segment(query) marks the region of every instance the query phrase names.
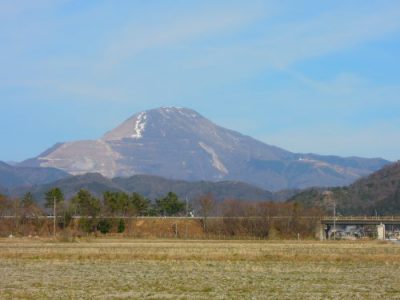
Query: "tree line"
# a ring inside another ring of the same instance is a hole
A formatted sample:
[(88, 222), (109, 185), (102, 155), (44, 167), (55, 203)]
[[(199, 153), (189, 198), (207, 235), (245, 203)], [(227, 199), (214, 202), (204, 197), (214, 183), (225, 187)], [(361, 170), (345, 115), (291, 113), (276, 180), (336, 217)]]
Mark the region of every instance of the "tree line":
[[(52, 188), (45, 193), (43, 207), (39, 206), (30, 191), (20, 198), (9, 198), (0, 194), (0, 216), (13, 216), (8, 227), (12, 227), (14, 233), (22, 232), (28, 223), (38, 233), (45, 222), (42, 217), (46, 215), (57, 215), (54, 219), (57, 230), (73, 229), (88, 233), (99, 232), (103, 233), (114, 232), (123, 233), (130, 224), (132, 217), (139, 216), (187, 216), (193, 212), (198, 217), (204, 234), (210, 236), (222, 235), (227, 236), (251, 236), (264, 238), (276, 236), (293, 238), (297, 236), (312, 236), (319, 218), (324, 212), (317, 208), (305, 208), (296, 203), (285, 203), (265, 201), (241, 201), (229, 199), (221, 202), (215, 200), (211, 194), (204, 195), (187, 203), (179, 198), (175, 193), (171, 192), (153, 201), (137, 193), (112, 192), (108, 191), (104, 192), (101, 198), (96, 197), (86, 190), (82, 189), (69, 199), (65, 199), (63, 192), (60, 188)], [(0, 234), (3, 231), (0, 223)], [(302, 218), (306, 215), (310, 218)], [(72, 221), (78, 217), (78, 221)]]
[(99, 215), (113, 217), (148, 216), (171, 216), (182, 215), (185, 209), (185, 203), (179, 199), (175, 193), (171, 192), (167, 193), (164, 197), (157, 199), (153, 202), (141, 195), (137, 193), (128, 194), (123, 192), (114, 192), (106, 191), (100, 199), (92, 195), (89, 191), (82, 189), (78, 192), (70, 199), (66, 200), (62, 191), (60, 188), (53, 188), (45, 193), (44, 207), (41, 207), (34, 198), (33, 194), (28, 192), (21, 198), (9, 198), (4, 195), (0, 195), (0, 216), (8, 216), (20, 215), (33, 216), (39, 214), (52, 214), (52, 208), (56, 205), (58, 215), (69, 214), (73, 216), (86, 216), (95, 217)]
[(69, 226), (74, 217), (81, 217), (80, 223), (80, 227), (89, 233), (97, 230), (104, 231), (111, 226), (111, 221), (100, 220), (108, 217), (117, 218), (121, 218), (119, 227), (119, 231), (123, 231), (124, 223), (123, 219), (135, 216), (178, 216), (183, 215), (186, 206), (184, 202), (180, 200), (176, 194), (171, 192), (153, 202), (141, 195), (137, 193), (128, 194), (123, 192), (112, 192), (108, 191), (104, 192), (102, 198), (98, 198), (92, 195), (89, 191), (82, 189), (75, 194), (71, 199), (66, 200), (61, 189), (56, 187), (47, 191), (44, 196), (44, 208), (39, 205), (31, 192), (27, 192), (22, 198), (9, 198), (0, 194), (0, 216), (5, 216), (14, 217), (22, 225), (26, 223), (29, 219), (39, 218), (46, 215), (56, 215), (58, 227), (65, 228)]

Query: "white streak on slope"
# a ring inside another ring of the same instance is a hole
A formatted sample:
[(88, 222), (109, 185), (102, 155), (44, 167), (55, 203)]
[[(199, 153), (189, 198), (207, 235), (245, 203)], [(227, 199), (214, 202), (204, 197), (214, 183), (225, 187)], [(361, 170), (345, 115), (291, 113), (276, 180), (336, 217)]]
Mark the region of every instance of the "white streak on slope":
[(230, 173), (228, 171), (222, 162), (220, 161), (218, 156), (214, 150), (214, 149), (207, 145), (202, 142), (199, 142), (200, 147), (204, 149), (207, 153), (211, 155), (212, 159), (212, 164), (214, 168), (225, 174), (226, 174)]

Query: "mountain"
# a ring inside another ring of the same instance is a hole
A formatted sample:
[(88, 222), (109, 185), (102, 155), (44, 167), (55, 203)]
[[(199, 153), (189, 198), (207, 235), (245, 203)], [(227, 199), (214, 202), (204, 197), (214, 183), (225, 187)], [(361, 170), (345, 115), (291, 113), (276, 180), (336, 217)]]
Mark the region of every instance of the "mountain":
[(176, 193), (182, 198), (194, 199), (198, 197), (209, 193), (213, 195), (216, 200), (234, 199), (241, 200), (275, 200), (276, 198), (274, 194), (270, 192), (243, 182), (227, 181), (212, 182), (206, 181), (201, 181), (191, 182), (180, 180), (171, 180), (156, 176), (144, 175), (136, 175), (128, 178), (116, 178), (112, 181), (124, 189), (131, 192), (135, 191), (140, 193), (151, 199), (158, 198), (164, 196), (167, 192), (172, 191)]
[(70, 176), (69, 174), (61, 170), (53, 168), (33, 167), (21, 167), (11, 166), (3, 162), (0, 162), (0, 186), (2, 186), (4, 190), (10, 188), (14, 188), (18, 186), (29, 186), (48, 183), (60, 179), (65, 178)]
[(324, 156), (312, 154), (297, 154), (262, 142), (234, 131), (220, 127), (192, 110), (184, 108), (164, 108), (145, 111), (136, 114), (97, 140), (84, 140), (57, 144), (36, 157), (23, 162), (20, 166), (47, 167), (54, 167), (75, 175), (91, 172), (97, 172), (107, 177), (126, 177), (138, 174), (156, 175), (172, 179), (195, 181), (219, 181), (224, 180), (245, 182), (273, 191), (284, 189), (303, 188), (314, 186), (336, 186), (349, 184), (360, 177), (377, 170), (389, 162), (382, 159), (368, 159), (355, 157), (345, 158), (334, 156)]
[(116, 185), (109, 179), (104, 177), (100, 174), (96, 173), (89, 173), (82, 175), (70, 176), (70, 177), (58, 180), (51, 183), (46, 183), (46, 184), (23, 188), (19, 187), (14, 189), (9, 190), (9, 194), (16, 196), (21, 196), (30, 190), (34, 196), (34, 197), (39, 203), (43, 201), (45, 193), (49, 190), (55, 187), (59, 187), (63, 192), (65, 197), (68, 199), (74, 196), (80, 189), (84, 189), (90, 191), (94, 195), (98, 197), (102, 195), (105, 191), (120, 192), (126, 192), (124, 189)]
[(164, 196), (170, 191), (174, 192), (182, 199), (187, 198), (191, 200), (195, 199), (201, 195), (210, 193), (214, 195), (216, 200), (232, 199), (245, 200), (275, 200), (274, 194), (268, 191), (263, 190), (245, 183), (225, 181), (223, 182), (190, 182), (179, 180), (170, 180), (156, 176), (144, 175), (137, 175), (127, 178), (117, 178), (111, 179), (104, 177), (98, 173), (88, 173), (86, 174), (73, 176), (43, 185), (26, 188), (17, 188), (10, 191), (11, 195), (21, 196), (26, 192), (30, 191), (40, 203), (43, 199), (45, 192), (54, 187), (59, 187), (63, 192), (66, 198), (71, 198), (81, 189), (89, 190), (95, 196), (100, 197), (105, 191), (124, 192), (128, 193), (137, 192), (150, 199), (156, 199)]
[[(342, 214), (361, 214), (374, 215), (375, 213), (381, 215), (391, 215), (400, 213), (400, 161), (387, 166), (376, 172), (366, 177), (360, 179), (347, 187), (330, 188), (337, 205), (338, 212)], [(309, 189), (298, 194), (287, 201), (297, 201), (308, 207), (313, 206), (323, 206), (327, 208), (330, 206), (327, 202), (324, 196), (325, 189)]]

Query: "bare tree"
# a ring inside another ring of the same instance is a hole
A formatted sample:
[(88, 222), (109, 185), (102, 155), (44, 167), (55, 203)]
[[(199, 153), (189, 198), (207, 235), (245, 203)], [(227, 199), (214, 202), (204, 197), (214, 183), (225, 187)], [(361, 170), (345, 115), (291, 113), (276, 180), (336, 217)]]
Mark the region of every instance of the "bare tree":
[(206, 194), (197, 199), (197, 203), (199, 208), (199, 212), (203, 219), (203, 228), (206, 233), (207, 230), (207, 224), (208, 218), (212, 212), (216, 205), (216, 203), (212, 195), (210, 194)]
[(5, 196), (1, 194), (0, 195), (0, 216), (4, 216), (9, 214), (12, 206), (11, 201)]

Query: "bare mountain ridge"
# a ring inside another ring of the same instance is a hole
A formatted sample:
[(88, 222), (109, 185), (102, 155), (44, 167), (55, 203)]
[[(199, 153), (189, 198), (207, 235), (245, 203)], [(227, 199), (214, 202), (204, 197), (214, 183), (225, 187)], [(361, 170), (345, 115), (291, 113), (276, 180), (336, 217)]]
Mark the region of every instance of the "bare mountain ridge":
[(336, 186), (349, 184), (360, 177), (370, 174), (389, 162), (382, 159), (368, 159), (355, 157), (345, 158), (334, 156), (324, 156), (312, 154), (297, 154), (264, 143), (250, 137), (214, 124), (193, 110), (183, 108), (165, 107), (146, 111), (136, 114), (97, 140), (91, 140), (60, 143), (47, 150), (37, 157), (23, 162), (22, 166), (54, 167), (75, 175), (91, 172), (97, 172), (107, 177), (126, 177), (138, 174), (156, 175), (172, 179), (195, 181), (203, 180), (210, 181), (232, 180), (246, 182), (272, 191), (295, 188), (305, 188), (313, 186)]

